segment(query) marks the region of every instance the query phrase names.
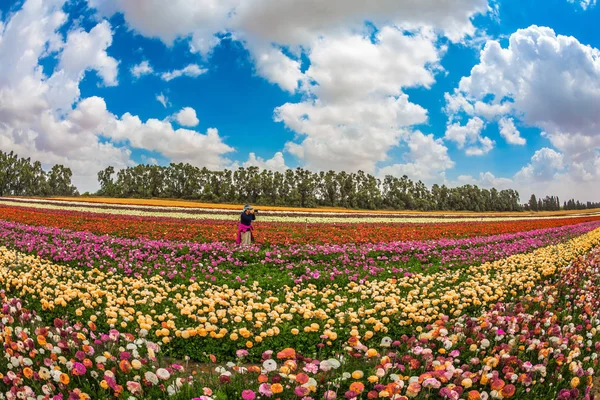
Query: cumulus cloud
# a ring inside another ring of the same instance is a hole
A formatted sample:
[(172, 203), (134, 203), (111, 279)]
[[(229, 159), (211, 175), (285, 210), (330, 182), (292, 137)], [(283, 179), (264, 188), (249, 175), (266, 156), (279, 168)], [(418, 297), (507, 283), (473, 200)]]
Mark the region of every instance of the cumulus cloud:
[(406, 163), (400, 164), (395, 164), (383, 167), (378, 170), (377, 175), (382, 176), (388, 175), (399, 176), (406, 175), (413, 180), (420, 180), (429, 184), (445, 181), (445, 171), (454, 167), (455, 163), (453, 162), (448, 154), (448, 149), (444, 144), (442, 139), (435, 139), (433, 135), (426, 135), (419, 131), (415, 131), (405, 137), (404, 140), (410, 151), (404, 155)]
[(385, 28), (378, 33), (375, 43), (368, 37), (358, 35), (323, 38), (314, 43), (310, 54), (311, 66), (305, 73), (310, 83), (304, 88), (308, 97), (300, 103), (288, 103), (276, 109), (274, 118), (298, 134), (298, 140), (286, 143), (286, 150), (303, 161), (306, 167), (321, 170), (330, 169), (375, 171), (376, 163), (387, 160), (387, 153), (390, 148), (397, 145), (406, 128), (427, 121), (427, 111), (420, 106), (410, 102), (408, 96), (401, 91), (405, 87), (430, 86), (434, 81), (434, 71), (438, 65), (440, 54), (434, 43), (434, 38), (426, 31), (407, 35), (395, 28)]
[(179, 77), (185, 76), (194, 78), (199, 76), (207, 72), (208, 70), (204, 68), (200, 68), (197, 64), (191, 64), (182, 69), (165, 72), (161, 74), (161, 78), (167, 82)]
[(474, 177), (470, 175), (460, 175), (455, 182), (450, 182), (450, 186), (460, 186), (468, 184), (473, 185), (477, 185), (478, 187), (487, 189), (496, 188), (497, 190), (512, 189), (516, 188), (513, 179), (500, 177), (496, 177), (495, 175), (488, 171), (489, 172), (481, 172), (478, 177)]
[(255, 153), (251, 152), (247, 161), (243, 163), (243, 167), (255, 166), (260, 168), (269, 170), (274, 171), (285, 172), (288, 168), (285, 163), (284, 156), (282, 152), (276, 152), (272, 158), (265, 160), (261, 157), (257, 157)]
[(549, 148), (543, 148), (536, 151), (529, 164), (521, 169), (515, 176), (516, 180), (529, 181), (548, 181), (554, 178), (557, 172), (563, 170), (564, 166), (564, 155)]
[(117, 86), (118, 62), (107, 54), (106, 49), (112, 45), (112, 36), (111, 27), (108, 21), (104, 20), (98, 24), (89, 32), (79, 29), (70, 31), (67, 36), (67, 41), (60, 56), (59, 67), (76, 80), (80, 79), (85, 71), (92, 70), (96, 71), (106, 85), (111, 86)]
[[(600, 116), (595, 105), (600, 103), (600, 50), (581, 43), (576, 38), (556, 34), (551, 28), (532, 26), (526, 29), (521, 29), (510, 36), (508, 47), (504, 48), (496, 41), (488, 41), (480, 54), (480, 62), (473, 67), (469, 76), (463, 77), (454, 93), (447, 95), (447, 110), (454, 118), (462, 112), (472, 115), (483, 115), (476, 110), (484, 105), (491, 111), (485, 118), (504, 118), (504, 134), (519, 145), (522, 141), (514, 133), (508, 119), (512, 115), (517, 116), (524, 125), (538, 127), (564, 159), (565, 175), (576, 181), (600, 181), (600, 176), (596, 167), (600, 145)], [(525, 166), (520, 177), (544, 180), (549, 176), (545, 173), (537, 173), (533, 165)]]
[(455, 123), (448, 126), (445, 135), (445, 139), (456, 143), (459, 149), (464, 149), (466, 145), (465, 154), (473, 156), (479, 156), (487, 154), (494, 148), (495, 142), (488, 137), (481, 136), (481, 133), (485, 125), (484, 121), (478, 117), (474, 117), (468, 121), (466, 125), (463, 126), (459, 123)]
[[(215, 168), (228, 163), (222, 156), (233, 150), (223, 142), (215, 128), (204, 133), (183, 129), (173, 129), (171, 122), (150, 119), (145, 122), (128, 113), (119, 118), (108, 111), (104, 99), (98, 97), (80, 98), (79, 84), (88, 71), (95, 71), (106, 85), (116, 85), (118, 61), (106, 54), (112, 42), (112, 33), (108, 21), (100, 22), (88, 32), (78, 28), (68, 31), (64, 42), (57, 33), (68, 18), (61, 9), (65, 1), (56, 0), (41, 1), (27, 0), (21, 9), (9, 17), (0, 33), (0, 148), (6, 151), (12, 150), (23, 156), (42, 161), (45, 167), (60, 163), (72, 168), (74, 183), (83, 191), (94, 190), (97, 186), (96, 172), (110, 164), (118, 169), (133, 165), (131, 158), (131, 148), (154, 150), (175, 161), (186, 161)], [(47, 77), (38, 62), (50, 52), (59, 60), (53, 72)]]
[(174, 116), (176, 121), (182, 126), (191, 127), (195, 126), (199, 124), (199, 120), (196, 115), (196, 111), (190, 107), (185, 107)]
[(457, 41), (476, 32), (471, 20), (476, 14), (484, 14), (490, 11), (487, 0), (457, 0), (450, 3), (441, 3), (436, 0), (407, 1), (383, 0), (368, 2), (360, 0), (330, 0), (325, 8), (319, 0), (283, 0), (275, 2), (264, 0), (223, 0), (216, 2), (212, 0), (173, 0), (166, 8), (162, 0), (87, 0), (90, 7), (96, 8), (102, 15), (110, 16), (117, 12), (122, 12), (129, 26), (144, 36), (159, 38), (169, 45), (179, 38), (190, 38), (194, 48), (206, 54), (217, 41), (215, 34), (229, 31), (255, 42), (272, 43), (289, 46), (306, 45), (316, 38), (347, 29), (356, 29), (362, 27), (366, 19), (379, 26), (396, 25), (407, 27), (428, 26), (434, 27), (453, 40)]
[[(188, 40), (191, 50), (206, 56), (219, 41), (219, 36), (225, 32), (248, 49), (257, 74), (291, 93), (302, 93), (303, 101), (285, 104), (275, 110), (275, 118), (297, 134), (297, 138), (287, 143), (285, 149), (310, 168), (362, 169), (373, 172), (377, 163), (386, 160), (388, 150), (397, 144), (405, 128), (427, 121), (426, 109), (410, 102), (402, 89), (412, 87), (430, 87), (435, 81), (435, 73), (440, 70), (439, 59), (444, 50), (438, 48), (437, 38), (442, 35), (456, 42), (477, 34), (471, 19), (477, 15), (492, 12), (487, 0), (460, 0), (444, 3), (434, 0), (405, 1), (383, 0), (368, 2), (357, 0), (329, 0), (325, 8), (320, 0), (283, 0), (275, 2), (263, 0), (224, 0), (172, 1), (167, 9), (161, 0), (88, 0), (88, 4), (106, 17), (121, 11), (129, 27), (142, 35), (159, 38), (169, 45), (178, 39)], [(378, 27), (375, 39), (365, 21)], [(303, 72), (302, 61), (306, 56), (310, 61), (310, 67)], [(172, 79), (180, 74), (164, 73), (163, 80)]]
[(131, 69), (131, 72), (134, 77), (138, 78), (144, 75), (148, 75), (154, 73), (153, 67), (149, 64), (149, 62), (145, 60), (138, 64), (133, 66)]
[(514, 123), (514, 118), (503, 118), (499, 120), (499, 129), (501, 136), (505, 139), (507, 143), (515, 145), (526, 145), (526, 140), (520, 136), (520, 133), (517, 129)]

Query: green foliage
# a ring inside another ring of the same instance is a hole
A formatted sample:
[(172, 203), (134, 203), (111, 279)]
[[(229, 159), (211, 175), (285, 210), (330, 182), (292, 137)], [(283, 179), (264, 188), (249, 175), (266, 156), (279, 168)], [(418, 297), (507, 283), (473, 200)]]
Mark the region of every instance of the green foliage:
[(77, 194), (77, 189), (71, 184), (72, 171), (62, 165), (54, 165), (49, 172), (44, 171), (40, 162), (36, 161), (32, 164), (30, 158), (20, 158), (12, 152), (8, 153), (0, 151), (0, 196), (72, 196)]
[(96, 194), (109, 197), (144, 198), (169, 198), (196, 199), (209, 202), (226, 203), (249, 203), (259, 205), (274, 205), (300, 207), (316, 207), (323, 206), (359, 209), (423, 210), (520, 211), (519, 194), (513, 190), (481, 189), (473, 185), (451, 188), (435, 185), (430, 189), (421, 181), (413, 182), (406, 175), (400, 178), (388, 175), (383, 180), (362, 171), (352, 173), (331, 171), (315, 173), (302, 168), (289, 169), (284, 172), (264, 170), (254, 166), (241, 167), (236, 170), (212, 171), (187, 164), (172, 164), (168, 166), (140, 165), (120, 170), (114, 179), (114, 168), (109, 167), (97, 174), (101, 189)]

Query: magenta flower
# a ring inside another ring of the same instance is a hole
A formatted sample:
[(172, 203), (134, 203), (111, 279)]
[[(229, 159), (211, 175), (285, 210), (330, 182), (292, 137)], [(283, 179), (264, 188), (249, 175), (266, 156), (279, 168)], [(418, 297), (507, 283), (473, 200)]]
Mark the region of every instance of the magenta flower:
[(256, 397), (254, 391), (248, 389), (243, 391), (242, 392), (242, 399), (245, 400), (254, 400)]

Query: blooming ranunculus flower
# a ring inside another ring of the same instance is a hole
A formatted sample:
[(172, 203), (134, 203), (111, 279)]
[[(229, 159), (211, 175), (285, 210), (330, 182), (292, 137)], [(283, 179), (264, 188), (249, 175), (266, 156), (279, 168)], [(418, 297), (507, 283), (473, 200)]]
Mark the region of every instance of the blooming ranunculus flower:
[(170, 374), (168, 370), (164, 368), (159, 368), (158, 370), (157, 368), (156, 375), (157, 377), (163, 380), (167, 380), (170, 378)]

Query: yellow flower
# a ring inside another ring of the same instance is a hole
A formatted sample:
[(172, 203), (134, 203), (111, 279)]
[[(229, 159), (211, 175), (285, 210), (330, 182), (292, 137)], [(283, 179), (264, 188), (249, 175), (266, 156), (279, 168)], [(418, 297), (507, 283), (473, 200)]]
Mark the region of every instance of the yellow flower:
[(361, 379), (364, 375), (363, 371), (357, 370), (353, 372), (351, 376), (352, 376), (352, 378), (356, 380)]

